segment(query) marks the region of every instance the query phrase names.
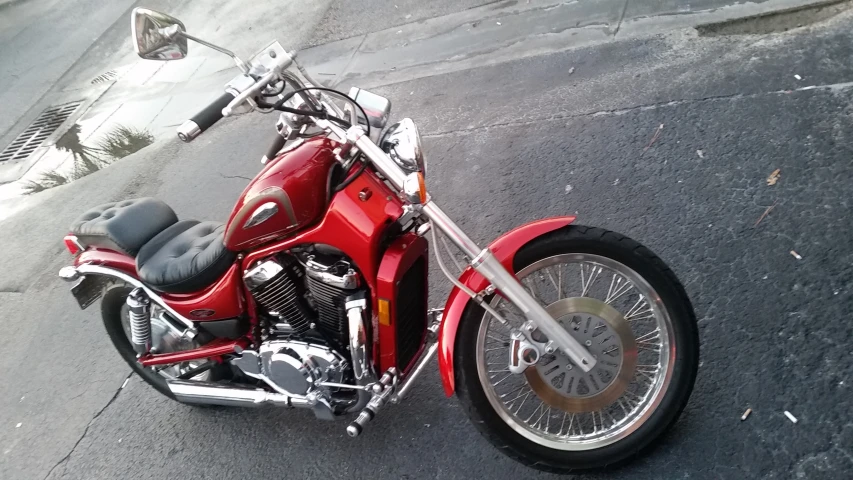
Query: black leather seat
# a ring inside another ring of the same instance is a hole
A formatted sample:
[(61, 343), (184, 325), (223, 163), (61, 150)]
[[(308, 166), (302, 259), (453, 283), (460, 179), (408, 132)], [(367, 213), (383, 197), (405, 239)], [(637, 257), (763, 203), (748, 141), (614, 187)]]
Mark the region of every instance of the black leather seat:
[(178, 218), (172, 209), (162, 201), (151, 198), (140, 198), (100, 205), (89, 210), (79, 217), (71, 226), (71, 233), (77, 236), (79, 241), (84, 245), (103, 248), (122, 252), (132, 256), (136, 255), (142, 246), (163, 230), (177, 222)]
[(194, 220), (186, 220), (175, 223), (158, 234), (141, 248), (136, 258), (137, 272), (141, 280), (154, 289), (166, 293), (192, 293), (209, 286), (222, 276), (235, 261), (236, 253), (226, 249), (223, 242), (224, 232), (224, 224), (216, 222), (201, 222)]

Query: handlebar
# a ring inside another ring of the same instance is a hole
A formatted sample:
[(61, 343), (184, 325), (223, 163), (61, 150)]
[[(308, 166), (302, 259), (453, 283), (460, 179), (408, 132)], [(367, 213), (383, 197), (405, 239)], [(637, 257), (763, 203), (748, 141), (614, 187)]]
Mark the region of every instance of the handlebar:
[(185, 142), (190, 142), (218, 121), (223, 118), (223, 109), (231, 103), (235, 98), (233, 94), (225, 92), (217, 99), (197, 113), (178, 128), (178, 135), (181, 140)]

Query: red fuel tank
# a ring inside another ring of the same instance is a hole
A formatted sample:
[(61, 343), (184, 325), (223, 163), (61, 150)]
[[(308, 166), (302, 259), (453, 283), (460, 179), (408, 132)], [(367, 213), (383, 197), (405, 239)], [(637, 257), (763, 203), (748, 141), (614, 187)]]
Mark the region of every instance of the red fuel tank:
[(319, 220), (323, 215), (329, 202), (329, 186), (330, 176), (336, 163), (333, 151), (335, 143), (325, 137), (318, 137), (308, 140), (293, 150), (271, 160), (246, 188), (239, 198), (226, 227), (224, 241), (226, 247), (233, 251), (245, 250), (294, 233)]

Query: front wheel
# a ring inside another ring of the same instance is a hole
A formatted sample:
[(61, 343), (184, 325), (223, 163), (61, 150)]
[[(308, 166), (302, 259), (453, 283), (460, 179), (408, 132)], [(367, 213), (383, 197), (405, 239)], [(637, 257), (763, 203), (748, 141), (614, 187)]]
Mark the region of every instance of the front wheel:
[[(586, 374), (562, 353), (544, 353), (520, 375), (508, 372), (510, 332), (521, 327), (525, 320), (519, 309), (498, 295), (489, 302), (508, 322), (504, 324), (470, 301), (460, 325), (455, 348), (456, 391), (470, 418), (487, 439), (509, 456), (539, 470), (565, 473), (600, 468), (631, 459), (673, 425), (688, 401), (698, 368), (699, 342), (695, 315), (683, 286), (663, 261), (637, 242), (616, 233), (601, 229), (573, 225), (533, 240), (516, 254), (513, 267), (519, 280), (556, 320), (589, 350), (598, 363)], [(535, 330), (532, 337), (545, 338)]]

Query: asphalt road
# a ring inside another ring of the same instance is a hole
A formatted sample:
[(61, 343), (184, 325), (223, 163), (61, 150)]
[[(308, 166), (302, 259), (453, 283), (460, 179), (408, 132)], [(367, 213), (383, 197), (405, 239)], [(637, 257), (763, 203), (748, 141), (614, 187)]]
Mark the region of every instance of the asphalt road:
[[(515, 225), (544, 216), (579, 212), (579, 223), (613, 229), (644, 243), (669, 263), (684, 282), (701, 322), (702, 361), (695, 391), (681, 420), (653, 451), (617, 471), (588, 478), (847, 478), (853, 467), (851, 316), (853, 305), (852, 175), (853, 83), (853, 18), (847, 13), (826, 23), (782, 35), (705, 38), (675, 34), (644, 41), (627, 41), (412, 81), (378, 89), (392, 97), (397, 117), (409, 116), (421, 123), (430, 163), (429, 187), (441, 204), (478, 241), (485, 242)], [(58, 241), (81, 206), (116, 198), (151, 195), (163, 198), (184, 218), (225, 218), (265, 149), (274, 119), (257, 114), (225, 121), (190, 145), (164, 141), (78, 182), (40, 195), (38, 208), (0, 224), (6, 251), (27, 251), (27, 238), (57, 238), (56, 247), (28, 254), (42, 256), (33, 275), (0, 295), (0, 331), (7, 333), (0, 362), (4, 386), (0, 394), (0, 478), (550, 478), (503, 457), (477, 434), (453, 399), (444, 398), (436, 372), (429, 370), (404, 404), (386, 409), (357, 441), (345, 436), (345, 422), (321, 423), (309, 411), (196, 409), (170, 402), (133, 376), (122, 389), (129, 372), (108, 344), (95, 309), (80, 313), (54, 272), (67, 260)], [(431, 304), (440, 305), (447, 290), (443, 282), (431, 289)], [(772, 187), (764, 180), (777, 168), (781, 179)], [(795, 425), (782, 415), (786, 409), (800, 420)], [(745, 423), (739, 417), (748, 406), (754, 411)], [(661, 123), (660, 137), (644, 152)]]

